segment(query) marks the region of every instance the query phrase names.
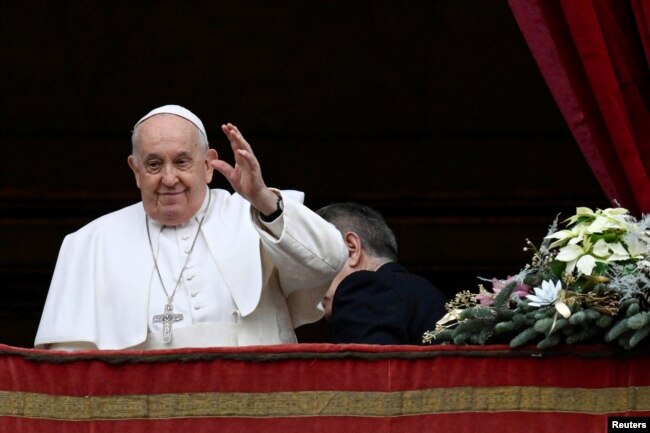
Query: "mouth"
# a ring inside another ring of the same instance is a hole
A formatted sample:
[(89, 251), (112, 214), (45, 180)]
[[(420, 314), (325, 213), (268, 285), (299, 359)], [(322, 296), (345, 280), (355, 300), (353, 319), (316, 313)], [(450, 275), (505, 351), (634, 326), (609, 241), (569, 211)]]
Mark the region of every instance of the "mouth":
[(156, 193), (160, 196), (174, 196), (183, 194), (187, 191), (183, 190), (179, 190), (181, 191), (168, 191), (158, 192)]
[(178, 191), (163, 191), (157, 192), (157, 200), (160, 204), (165, 205), (174, 205), (183, 202), (186, 195), (186, 190), (182, 190)]

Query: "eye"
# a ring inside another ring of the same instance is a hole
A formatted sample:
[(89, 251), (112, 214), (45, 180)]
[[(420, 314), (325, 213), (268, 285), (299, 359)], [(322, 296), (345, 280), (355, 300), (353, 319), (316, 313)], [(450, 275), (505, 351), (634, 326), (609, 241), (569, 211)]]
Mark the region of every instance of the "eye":
[(176, 159), (175, 165), (181, 170), (186, 170), (192, 167), (193, 162), (191, 159), (187, 158), (181, 158), (177, 160)]
[(144, 165), (145, 166), (145, 170), (149, 173), (155, 174), (161, 171), (162, 165), (161, 161), (151, 160), (150, 161), (146, 161)]

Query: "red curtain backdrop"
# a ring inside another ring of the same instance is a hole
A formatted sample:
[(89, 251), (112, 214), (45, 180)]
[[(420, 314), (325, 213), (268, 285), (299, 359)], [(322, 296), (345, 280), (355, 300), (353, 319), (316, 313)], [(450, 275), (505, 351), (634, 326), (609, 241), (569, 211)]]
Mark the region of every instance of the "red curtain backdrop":
[[(552, 94), (587, 161), (612, 205), (626, 207), (634, 214), (650, 213), (650, 3), (646, 0), (509, 0), (510, 7), (529, 47)], [(549, 164), (554, 159), (562, 155), (549, 155)]]

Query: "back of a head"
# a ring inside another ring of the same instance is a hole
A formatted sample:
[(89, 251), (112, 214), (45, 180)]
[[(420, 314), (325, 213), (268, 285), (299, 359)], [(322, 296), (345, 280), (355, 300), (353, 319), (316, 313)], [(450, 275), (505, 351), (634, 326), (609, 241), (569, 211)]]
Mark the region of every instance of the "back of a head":
[(369, 254), (375, 257), (387, 259), (393, 261), (397, 261), (397, 244), (396, 239), (392, 231), (388, 226), (381, 214), (367, 206), (356, 203), (336, 203), (324, 207), (318, 210), (317, 214), (334, 225), (341, 233), (354, 232), (360, 237), (364, 248)]

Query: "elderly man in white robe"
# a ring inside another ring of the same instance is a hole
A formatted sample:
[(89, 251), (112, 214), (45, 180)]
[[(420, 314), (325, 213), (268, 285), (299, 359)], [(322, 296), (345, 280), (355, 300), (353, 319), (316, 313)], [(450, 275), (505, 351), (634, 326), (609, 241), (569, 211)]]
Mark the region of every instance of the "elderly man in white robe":
[[(87, 349), (158, 349), (188, 347), (235, 346), (296, 343), (295, 327), (319, 320), (323, 313), (319, 304), (330, 282), (345, 262), (346, 252), (340, 233), (330, 224), (302, 205), (303, 194), (296, 191), (281, 191), (267, 187), (262, 176), (260, 166), (249, 144), (233, 124), (221, 125), (234, 151), (235, 166), (218, 158), (216, 150), (209, 148), (205, 129), (200, 119), (188, 110), (175, 104), (153, 109), (135, 124), (132, 137), (133, 151), (127, 159), (143, 198), (141, 202), (101, 217), (66, 237), (62, 245), (35, 341), (35, 347), (66, 350)], [(226, 177), (236, 193), (208, 187), (215, 169)]]

